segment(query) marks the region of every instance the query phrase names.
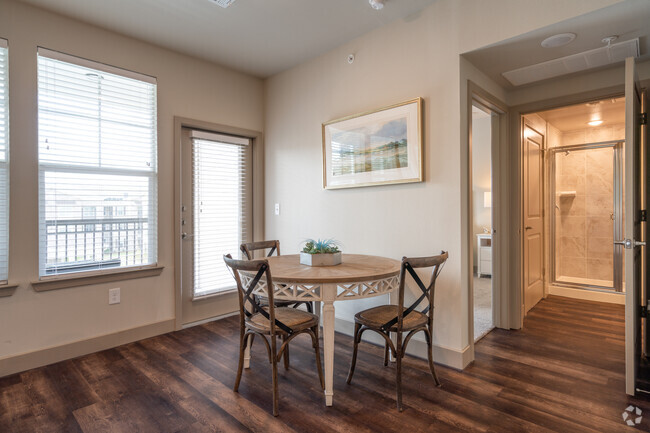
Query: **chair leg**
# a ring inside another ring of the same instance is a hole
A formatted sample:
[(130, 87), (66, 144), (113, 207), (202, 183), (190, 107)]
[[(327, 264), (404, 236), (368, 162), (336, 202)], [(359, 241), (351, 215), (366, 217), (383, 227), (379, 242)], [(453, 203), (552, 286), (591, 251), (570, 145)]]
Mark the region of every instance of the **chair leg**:
[(425, 337), (427, 341), (428, 351), (428, 359), (429, 367), (436, 385), (436, 386), (440, 387), (441, 385), (436, 373), (433, 361), (432, 346), (432, 333), (428, 331), (425, 331)]
[(248, 340), (247, 336), (245, 334), (240, 337), (240, 352), (239, 356), (238, 369), (236, 379), (234, 386), (234, 392), (238, 392), (240, 382), (242, 375), (244, 361), (244, 357), (246, 345)]
[(397, 403), (397, 407), (400, 413), (403, 411), (402, 400), (401, 377), (402, 355), (399, 351), (396, 355), (396, 383)]
[[(284, 348), (283, 359), (284, 357), (284, 366), (285, 370), (288, 370), (290, 365), (289, 345), (287, 344)], [(283, 344), (287, 339), (286, 335), (282, 337)]]
[(273, 416), (278, 416), (279, 412), (278, 411), (278, 389), (277, 366), (277, 360), (274, 354), (272, 362), (272, 382), (273, 392), (272, 390), (273, 396)]
[(320, 356), (319, 329), (319, 325), (314, 326), (312, 329), (315, 336), (313, 344), (315, 350), (315, 354), (317, 369), (321, 386), (324, 391), (325, 387), (323, 374)]
[(358, 349), (358, 335), (361, 328), (361, 324), (355, 322), (353, 353), (349, 372), (346, 383), (350, 385), (356, 364), (357, 353)]
[(384, 366), (386, 366), (388, 365), (389, 355), (389, 346), (387, 342), (385, 342), (385, 346), (384, 361)]

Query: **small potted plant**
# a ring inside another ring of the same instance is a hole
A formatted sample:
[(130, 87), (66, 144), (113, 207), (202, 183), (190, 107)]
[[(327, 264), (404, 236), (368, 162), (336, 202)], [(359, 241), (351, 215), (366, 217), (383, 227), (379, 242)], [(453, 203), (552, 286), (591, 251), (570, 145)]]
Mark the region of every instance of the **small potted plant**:
[(331, 239), (319, 240), (308, 239), (305, 243), (304, 247), (300, 254), (300, 263), (305, 265), (314, 266), (331, 266), (341, 264), (341, 253), (337, 241)]

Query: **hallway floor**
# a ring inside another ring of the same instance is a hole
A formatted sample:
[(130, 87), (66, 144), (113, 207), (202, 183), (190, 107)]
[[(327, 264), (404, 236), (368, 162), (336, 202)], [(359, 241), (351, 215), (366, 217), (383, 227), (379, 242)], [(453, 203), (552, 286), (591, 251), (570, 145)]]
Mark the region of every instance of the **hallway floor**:
[[(279, 369), (280, 415), (275, 419), (271, 414), (271, 373), (264, 346), (255, 342), (250, 370), (244, 372), (239, 394), (232, 391), (236, 373), (238, 346), (238, 317), (233, 317), (156, 337), (0, 379), (0, 432), (241, 432), (250, 431), (287, 432), (518, 432), (582, 432), (586, 433), (650, 431), (650, 399), (628, 397), (624, 391), (624, 307), (550, 296), (533, 308), (525, 320), (525, 328), (517, 331), (494, 330), (476, 344), (476, 360), (462, 372), (438, 365), (437, 370), (443, 387), (435, 388), (425, 360), (407, 357), (403, 367), (403, 414), (395, 408), (394, 365), (383, 367), (383, 348), (362, 342), (352, 385), (345, 384), (352, 348), (352, 338), (337, 333), (334, 384), (334, 406), (326, 408), (315, 370), (313, 353), (307, 338), (299, 337), (292, 343), (290, 370)], [(643, 410), (641, 423), (634, 428), (626, 426), (621, 415), (630, 404)]]
[(480, 339), (493, 329), (492, 308), (492, 279), (489, 277), (482, 277), (480, 278), (476, 275), (474, 275), (473, 285), (474, 297), (474, 337), (475, 341)]

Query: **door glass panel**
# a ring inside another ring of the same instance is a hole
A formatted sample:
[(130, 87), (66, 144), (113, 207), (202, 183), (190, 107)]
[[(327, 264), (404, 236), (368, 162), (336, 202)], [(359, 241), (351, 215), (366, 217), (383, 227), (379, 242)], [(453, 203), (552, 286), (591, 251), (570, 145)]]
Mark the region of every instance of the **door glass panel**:
[(554, 282), (590, 287), (613, 289), (620, 284), (615, 284), (615, 267), (620, 265), (621, 256), (620, 247), (615, 247), (613, 243), (617, 228), (622, 223), (620, 185), (620, 170), (616, 166), (617, 161), (615, 143), (600, 145), (573, 146), (553, 149), (551, 156), (552, 169), (551, 201), (554, 207), (554, 213), (552, 222), (554, 262)]
[(235, 282), (223, 260), (223, 254), (229, 254), (239, 259), (239, 246), (246, 238), (246, 182), (247, 155), (249, 146), (195, 138), (192, 145), (193, 151), (193, 216), (194, 236), (193, 243), (194, 255), (193, 278), (194, 297), (235, 289)]

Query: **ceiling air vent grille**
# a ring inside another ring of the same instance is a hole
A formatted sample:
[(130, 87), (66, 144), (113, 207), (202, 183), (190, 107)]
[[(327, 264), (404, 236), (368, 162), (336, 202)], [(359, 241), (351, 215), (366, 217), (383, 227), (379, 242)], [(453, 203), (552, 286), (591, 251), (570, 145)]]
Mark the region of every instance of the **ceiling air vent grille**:
[(591, 50), (565, 57), (505, 72), (502, 74), (513, 86), (518, 86), (530, 83), (586, 70), (619, 62), (624, 60), (628, 57), (639, 57), (639, 38)]
[(212, 2), (218, 5), (223, 8), (226, 8), (235, 2), (235, 0), (209, 0)]

